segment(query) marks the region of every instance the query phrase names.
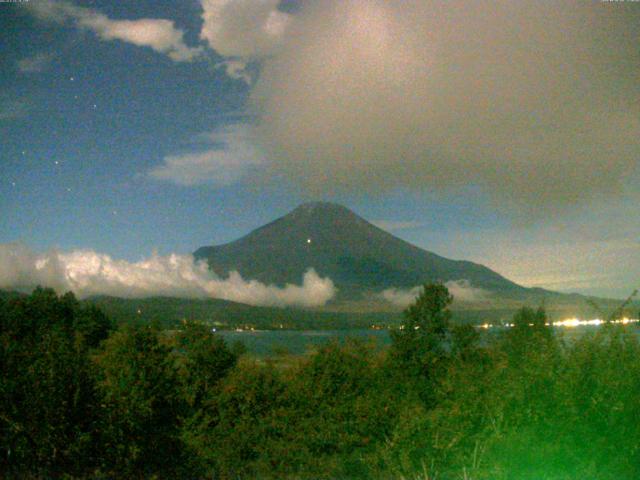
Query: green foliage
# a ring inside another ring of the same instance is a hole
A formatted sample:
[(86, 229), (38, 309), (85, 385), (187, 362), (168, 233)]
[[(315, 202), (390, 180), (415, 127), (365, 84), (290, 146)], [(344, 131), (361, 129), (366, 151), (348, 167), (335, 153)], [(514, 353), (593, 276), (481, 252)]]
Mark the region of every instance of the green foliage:
[(372, 346), (359, 342), (349, 342), (345, 345), (330, 343), (308, 358), (296, 360), (296, 364), (283, 369), (275, 368), (273, 364), (258, 364), (249, 360), (242, 361), (221, 383), (196, 424), (191, 429), (190, 444), (208, 464), (210, 474), (217, 478), (352, 478), (369, 474), (368, 461), (376, 446), (391, 432), (396, 414), (391, 407), (397, 403), (397, 396)]
[(237, 357), (227, 347), (222, 338), (212, 335), (207, 326), (186, 322), (181, 329), (167, 335), (156, 327), (124, 326), (107, 340), (102, 351), (93, 358), (100, 371), (98, 386), (102, 398), (103, 472), (120, 477), (146, 477), (154, 475), (177, 477), (195, 475), (204, 467), (185, 442), (189, 435), (186, 431), (200, 414), (204, 401), (217, 384), (235, 364)]
[(108, 334), (110, 324), (92, 309), (82, 308), (71, 293), (58, 298), (52, 290), (36, 289), (31, 296), (12, 299), (0, 305), (0, 364), (2, 368), (0, 383), (0, 469), (18, 477), (26, 466), (36, 475), (58, 475), (62, 473), (78, 474), (96, 467), (96, 460), (93, 446), (97, 440), (95, 435), (97, 422), (94, 370), (88, 359), (89, 350)]
[[(379, 359), (375, 356), (373, 345), (352, 341), (342, 345), (332, 341), (305, 362), (301, 364), (291, 384), (291, 391), (301, 416), (301, 428), (305, 432), (305, 445), (314, 457), (324, 457), (337, 454), (344, 456), (381, 438), (392, 429), (387, 421), (394, 417), (389, 408), (393, 394), (388, 391), (389, 383), (382, 375)], [(327, 425), (321, 431), (317, 429), (317, 420)], [(312, 420), (311, 413), (317, 418)]]
[(90, 305), (81, 309), (75, 319), (74, 326), (75, 331), (83, 335), (85, 341), (89, 347), (93, 348), (98, 347), (101, 342), (107, 338), (110, 333), (114, 328), (114, 325), (110, 318), (105, 315), (101, 310), (94, 306)]
[(101, 396), (103, 410), (101, 428), (103, 444), (104, 471), (120, 477), (148, 476), (162, 472), (174, 472), (182, 453), (179, 438), (179, 419), (184, 407), (179, 395), (179, 381), (170, 356), (171, 349), (160, 342), (160, 332), (152, 327), (125, 327), (114, 333), (105, 343), (103, 350), (94, 358), (100, 372), (98, 387)]
[(404, 478), (454, 480), (568, 479), (628, 480), (640, 478), (640, 425), (636, 420), (640, 405), (640, 342), (634, 326), (607, 324), (592, 333), (565, 340), (549, 326), (544, 310), (521, 309), (500, 335), (481, 334), (474, 327), (450, 325), (450, 295), (442, 285), (427, 285), (414, 305), (406, 310), (404, 328), (395, 333), (392, 346), (384, 352), (362, 341), (332, 342), (305, 356), (279, 355), (266, 361), (253, 359), (225, 342), (200, 323), (184, 322), (178, 330), (165, 331), (155, 326), (123, 326), (113, 333), (110, 321), (99, 310), (80, 305), (70, 293), (58, 298), (53, 291), (38, 289), (31, 296), (0, 299), (0, 473), (3, 478), (158, 478), (371, 479)]
[(512, 321), (513, 326), (505, 331), (503, 346), (508, 349), (510, 354), (517, 355), (526, 355), (531, 352), (536, 353), (542, 348), (554, 340), (553, 332), (543, 308), (539, 308), (536, 310), (526, 307), (522, 307), (515, 315)]
[(398, 325), (401, 315), (396, 313), (364, 312), (360, 313), (332, 312), (310, 309), (253, 306), (217, 299), (190, 299), (159, 297), (139, 299), (130, 299), (110, 297), (95, 297), (84, 300), (85, 303), (96, 306), (119, 324), (133, 324), (146, 325), (152, 322), (157, 322), (165, 328), (179, 328), (185, 319), (215, 326), (220, 330), (231, 330), (251, 326), (260, 330), (346, 330), (362, 328), (369, 328), (372, 324), (381, 325)]
[(181, 328), (171, 338), (169, 345), (173, 348), (172, 355), (175, 367), (177, 371), (184, 399), (191, 408), (196, 410), (201, 407), (204, 400), (210, 391), (234, 366), (241, 351), (241, 347), (236, 347), (235, 351), (229, 350), (225, 342), (221, 337), (211, 334), (210, 329), (204, 325), (192, 322), (185, 322)]
[(449, 355), (449, 324), (451, 317), (451, 312), (447, 309), (454, 299), (443, 284), (425, 284), (422, 291), (413, 303), (404, 312), (404, 320), (400, 328), (391, 332), (392, 344), (390, 355), (393, 363), (402, 374), (419, 378), (418, 388), (422, 397), (427, 403), (433, 401), (434, 388), (437, 381), (438, 374), (444, 370), (444, 365)]

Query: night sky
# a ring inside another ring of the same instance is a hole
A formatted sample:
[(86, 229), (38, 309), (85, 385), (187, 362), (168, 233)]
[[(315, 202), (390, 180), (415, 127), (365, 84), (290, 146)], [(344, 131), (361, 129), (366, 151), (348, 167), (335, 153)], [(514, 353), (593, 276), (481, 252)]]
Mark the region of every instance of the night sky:
[[(443, 256), (480, 262), (522, 285), (622, 298), (640, 283), (640, 2), (532, 2), (520, 8), (504, 2), (390, 2), (356, 0), (308, 2), (261, 0), (30, 2), (0, 4), (0, 245), (32, 252), (97, 252), (125, 262), (138, 262), (152, 255), (189, 254), (199, 247), (230, 241), (312, 199), (339, 202), (397, 236)], [(0, 279), (9, 270), (6, 250), (0, 257)]]

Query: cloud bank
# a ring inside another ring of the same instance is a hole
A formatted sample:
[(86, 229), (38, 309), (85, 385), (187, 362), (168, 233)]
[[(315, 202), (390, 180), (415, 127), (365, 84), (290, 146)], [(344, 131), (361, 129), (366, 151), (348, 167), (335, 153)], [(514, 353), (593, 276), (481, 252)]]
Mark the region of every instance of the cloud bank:
[(89, 8), (76, 6), (68, 2), (60, 1), (33, 1), (26, 5), (36, 17), (44, 21), (60, 23), (71, 22), (81, 29), (92, 31), (101, 39), (107, 41), (118, 40), (139, 46), (148, 47), (159, 53), (165, 54), (175, 62), (185, 62), (192, 61), (203, 53), (202, 47), (188, 47), (183, 40), (184, 32), (176, 28), (173, 21), (162, 19), (113, 20), (95, 10)]
[(515, 2), (488, 0), (446, 1), (323, 0), (306, 3), (288, 24), (278, 48), (267, 58), (251, 99), (262, 118), (259, 128), (262, 147), (269, 151), (275, 178), (285, 177), (302, 190), (315, 193), (364, 191), (374, 193), (402, 187), (424, 190), (454, 190), (476, 184), (493, 200), (495, 205), (520, 216), (540, 216), (617, 193), (637, 179), (640, 146), (640, 84), (637, 80), (640, 58), (637, 42), (640, 11), (635, 5), (605, 2)]
[(0, 244), (0, 288), (11, 289), (31, 288), (40, 285), (53, 288), (60, 292), (71, 290), (81, 298), (96, 295), (108, 295), (129, 298), (137, 298), (153, 296), (168, 296), (190, 298), (215, 298), (262, 306), (294, 306), (311, 307), (323, 305), (335, 295), (335, 286), (329, 278), (321, 278), (312, 268), (304, 274), (302, 285), (288, 284), (283, 288), (243, 279), (238, 272), (231, 272), (225, 280), (209, 270), (205, 262), (194, 262), (193, 256), (172, 254), (168, 256), (154, 255), (147, 259), (137, 262), (118, 260), (91, 250), (79, 250), (68, 253), (63, 253), (53, 250), (43, 254), (36, 253), (20, 243)]
[[(447, 281), (445, 285), (453, 296), (455, 301), (470, 302), (482, 300), (486, 299), (490, 292), (486, 290), (472, 286), (468, 280)], [(399, 307), (405, 308), (413, 303), (422, 290), (422, 286), (417, 286), (410, 289), (400, 289), (394, 288), (386, 289), (378, 295), (385, 300)]]

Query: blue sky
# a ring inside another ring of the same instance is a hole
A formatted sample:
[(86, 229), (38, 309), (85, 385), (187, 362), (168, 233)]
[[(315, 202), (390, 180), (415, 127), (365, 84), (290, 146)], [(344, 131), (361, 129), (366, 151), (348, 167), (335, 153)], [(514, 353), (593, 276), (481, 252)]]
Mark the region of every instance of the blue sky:
[[(346, 20), (346, 26), (334, 21), (318, 7), (300, 9), (297, 2), (243, 2), (242, 0), (0, 3), (0, 243), (22, 242), (36, 251), (90, 249), (128, 260), (139, 260), (155, 249), (162, 253), (190, 253), (199, 246), (230, 241), (312, 199), (334, 200), (417, 245), (446, 256), (480, 261), (523, 284), (620, 296), (637, 285), (640, 262), (627, 259), (638, 254), (637, 186), (625, 180), (637, 178), (637, 129), (627, 118), (638, 118), (638, 103), (621, 109), (617, 117), (609, 119), (610, 106), (637, 92), (638, 56), (610, 57), (598, 50), (594, 59), (623, 65), (601, 81), (611, 87), (593, 103), (607, 103), (602, 114), (611, 121), (626, 125), (610, 137), (629, 148), (615, 158), (628, 155), (636, 161), (604, 159), (600, 163), (600, 145), (563, 165), (510, 157), (493, 163), (486, 155), (496, 155), (466, 124), (459, 127), (470, 144), (440, 142), (426, 154), (422, 153), (444, 137), (440, 133), (407, 142), (406, 124), (421, 130), (434, 123), (421, 110), (399, 104), (403, 98), (424, 100), (410, 78), (427, 75), (421, 57), (422, 39), (402, 36), (411, 30), (400, 10), (355, 1), (318, 3)], [(572, 126), (556, 128), (543, 124), (546, 114), (533, 95), (521, 102), (541, 117), (541, 138), (531, 156), (545, 159), (558, 145), (577, 144), (563, 160), (582, 148), (573, 133), (583, 127), (581, 115), (570, 108), (558, 115)], [(595, 12), (610, 23), (637, 19), (640, 8)], [(514, 135), (497, 120), (487, 127), (498, 140)], [(477, 104), (448, 102), (470, 118), (477, 113)], [(572, 102), (560, 81), (552, 99)], [(495, 95), (495, 105), (507, 104), (509, 85)], [(638, 28), (628, 27), (624, 41), (637, 41)], [(465, 66), (466, 57), (458, 51), (445, 52)], [(511, 124), (531, 125), (509, 112)], [(317, 25), (336, 33), (328, 41)], [(589, 93), (601, 87), (589, 78)], [(398, 116), (397, 123), (387, 127), (383, 121)], [(337, 57), (352, 65), (330, 64)], [(576, 19), (558, 19), (558, 27)], [(549, 169), (558, 168), (557, 175), (547, 176)], [(435, 118), (445, 122), (451, 119), (444, 114)], [(603, 268), (612, 273), (597, 277)], [(430, 162), (423, 158), (449, 158)], [(611, 196), (609, 188), (623, 193)]]

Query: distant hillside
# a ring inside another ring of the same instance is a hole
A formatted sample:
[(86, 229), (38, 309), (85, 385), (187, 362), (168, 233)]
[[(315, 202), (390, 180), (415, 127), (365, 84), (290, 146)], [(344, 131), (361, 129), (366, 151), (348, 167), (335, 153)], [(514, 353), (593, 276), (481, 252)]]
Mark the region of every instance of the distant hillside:
[(178, 324), (183, 320), (195, 321), (207, 323), (220, 329), (229, 329), (252, 327), (262, 330), (282, 329), (295, 330), (337, 330), (359, 328), (369, 328), (373, 325), (398, 325), (401, 319), (400, 313), (382, 313), (378, 312), (364, 313), (326, 312), (302, 309), (252, 306), (218, 299), (207, 299), (203, 300), (156, 297), (140, 299), (127, 299), (104, 296), (90, 298), (82, 301), (97, 306), (118, 323), (129, 323), (133, 324), (155, 322), (169, 328)]
[[(220, 329), (231, 329), (251, 327), (261, 330), (283, 329), (292, 330), (334, 330), (365, 329), (374, 326), (382, 327), (397, 326), (403, 318), (398, 308), (377, 311), (373, 309), (363, 309), (361, 303), (357, 311), (325, 311), (294, 308), (260, 307), (216, 299), (185, 299), (165, 297), (154, 297), (138, 299), (130, 299), (105, 296), (95, 296), (80, 301), (86, 304), (92, 304), (98, 307), (117, 323), (142, 324), (157, 322), (167, 328), (172, 328), (183, 320), (204, 322)], [(473, 305), (453, 305), (453, 322), (475, 324), (508, 322), (523, 304), (534, 306), (541, 304), (533, 297), (524, 297), (520, 300), (501, 299), (488, 303), (477, 303)], [(551, 320), (559, 320), (575, 316), (588, 319), (598, 317), (585, 297), (557, 294), (544, 303)], [(595, 299), (607, 316), (621, 305), (618, 300)], [(0, 290), (0, 301), (8, 301), (25, 297), (27, 293)], [(637, 318), (640, 307), (640, 302), (634, 302), (623, 309), (626, 316)]]
[[(251, 327), (261, 330), (285, 329), (290, 330), (334, 330), (367, 329), (374, 325), (386, 327), (399, 325), (403, 315), (397, 310), (382, 312), (347, 312), (323, 311), (295, 308), (261, 307), (214, 299), (201, 300), (158, 297), (139, 299), (127, 299), (104, 296), (88, 298), (82, 302), (97, 306), (117, 323), (144, 324), (155, 321), (169, 329), (184, 320), (204, 322), (221, 329), (231, 329)], [(453, 310), (453, 318), (454, 322), (477, 324), (486, 322), (497, 323), (509, 321), (516, 311), (519, 305), (514, 304), (506, 305), (497, 308)], [(567, 317), (564, 311), (552, 309), (549, 313), (554, 320)], [(572, 315), (581, 313), (572, 309)]]
[(466, 280), (475, 287), (510, 295), (523, 293), (527, 290), (486, 267), (469, 261), (451, 260), (417, 247), (375, 226), (345, 207), (334, 203), (314, 202), (301, 205), (288, 214), (251, 232), (247, 235), (228, 244), (199, 248), (194, 254), (197, 259), (206, 259), (213, 270), (224, 277), (232, 270), (238, 270), (244, 277), (274, 284), (300, 283), (304, 272), (312, 267), (322, 276), (329, 276), (339, 289), (343, 298), (357, 298), (364, 291), (379, 291), (391, 287), (410, 288), (425, 282)]
[[(401, 312), (395, 309), (384, 311), (325, 311), (295, 308), (261, 307), (215, 299), (185, 299), (162, 297), (155, 297), (140, 299), (129, 299), (101, 296), (86, 299), (81, 302), (96, 305), (118, 323), (140, 323), (157, 322), (169, 329), (184, 319), (208, 323), (221, 329), (232, 329), (250, 326), (260, 330), (284, 329), (295, 330), (336, 330), (369, 328), (374, 325), (381, 326), (397, 326), (402, 318)], [(522, 305), (536, 306), (540, 304), (532, 298), (519, 300), (499, 300), (491, 304), (464, 305), (452, 308), (453, 320), (458, 323), (469, 323), (473, 324), (509, 322)], [(560, 320), (575, 316), (590, 319), (598, 316), (584, 298), (560, 295), (545, 303), (546, 310), (552, 320)], [(599, 299), (598, 303), (603, 309), (606, 317), (619, 307), (620, 301)], [(637, 318), (640, 303), (636, 302), (624, 309), (624, 315)]]

